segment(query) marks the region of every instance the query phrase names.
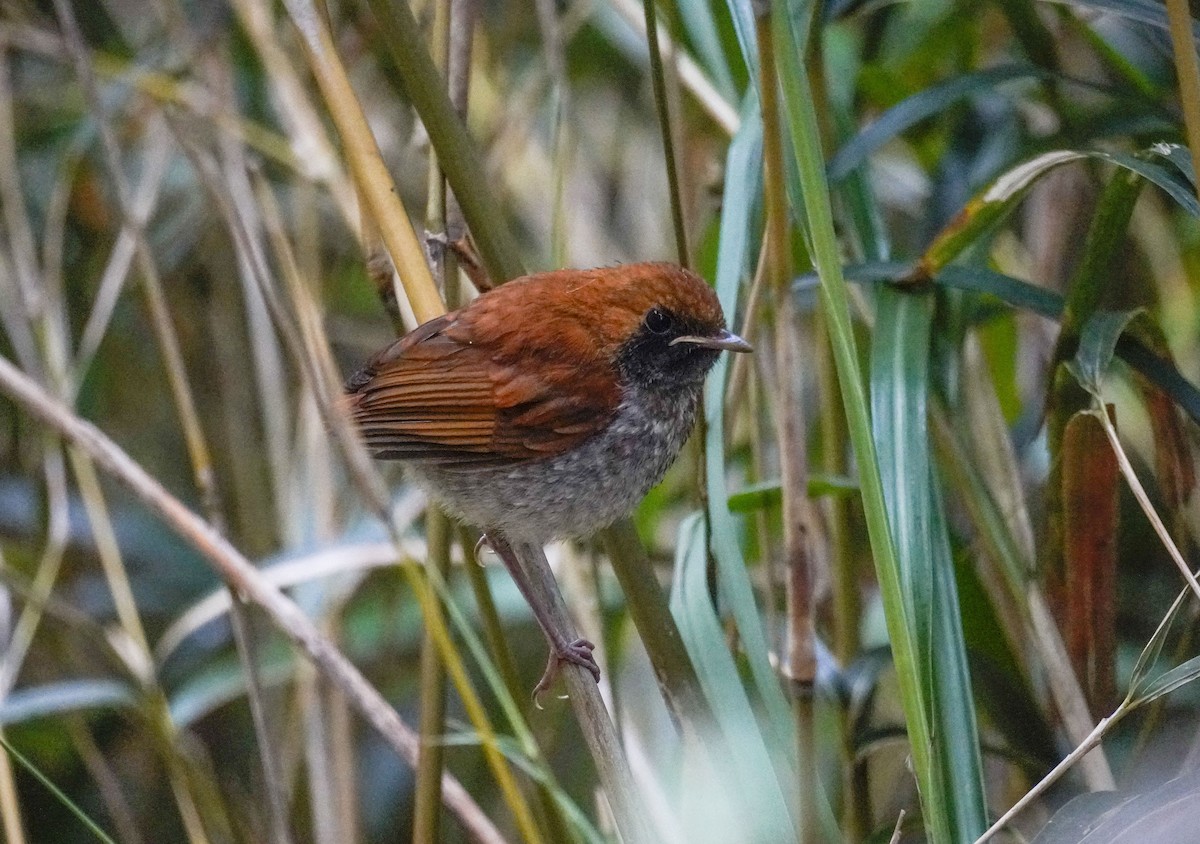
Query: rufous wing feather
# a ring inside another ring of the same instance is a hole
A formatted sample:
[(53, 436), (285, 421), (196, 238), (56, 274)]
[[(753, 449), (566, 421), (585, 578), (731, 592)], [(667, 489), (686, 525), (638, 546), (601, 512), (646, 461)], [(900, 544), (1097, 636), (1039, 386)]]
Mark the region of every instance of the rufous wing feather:
[(561, 344), (550, 359), (544, 351), (519, 347), (521, 337), (486, 307), (469, 308), (432, 320), (381, 352), (346, 384), (351, 413), (372, 453), (378, 458), (434, 462), (446, 468), (468, 469), (537, 459), (565, 452), (607, 425), (619, 405), (620, 390), (599, 361), (563, 353)]

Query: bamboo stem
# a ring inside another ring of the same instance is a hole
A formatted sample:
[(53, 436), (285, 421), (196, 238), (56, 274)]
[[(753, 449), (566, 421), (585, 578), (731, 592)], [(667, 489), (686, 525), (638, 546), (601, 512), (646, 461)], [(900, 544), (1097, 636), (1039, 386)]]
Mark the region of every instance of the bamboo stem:
[[(561, 675), (566, 683), (579, 726), (590, 751), (618, 828), (625, 844), (652, 844), (658, 839), (651, 828), (647, 811), (597, 684), (591, 673), (583, 667), (569, 663), (563, 665)], [(565, 632), (575, 628), (542, 548), (535, 544), (513, 542), (511, 547), (524, 572), (526, 582), (532, 593), (527, 597), (531, 604), (536, 603), (548, 611), (550, 623), (557, 630)]]
[(515, 278), (524, 274), (515, 242), (502, 213), (488, 188), (491, 183), (462, 121), (457, 115), (431, 60), (419, 27), (407, 2), (400, 0), (368, 0), (384, 36), (385, 46), (390, 52), (403, 81), (405, 90), (427, 130), (441, 167), (452, 188), (491, 278), (499, 282)]
[(359, 193), (375, 224), (391, 257), (414, 313), (421, 323), (444, 313), (444, 307), (425, 261), (423, 252), (352, 87), (324, 21), (310, 0), (285, 0), (284, 4), (303, 40), (313, 72), (331, 116), (341, 136), (344, 152)]
[[(435, 844), (439, 841), (443, 755), (442, 737), (445, 731), (446, 685), (446, 672), (434, 641), (427, 633), (422, 642), (420, 666), (420, 715), (419, 726), (421, 741), (416, 772), (416, 788), (413, 827), (413, 844)], [(426, 530), (429, 562), (443, 579), (448, 575), (451, 544), (450, 525), (447, 516), (435, 507), (428, 511)]]
[(759, 86), (763, 131), (764, 200), (766, 212), (765, 274), (775, 311), (773, 325), (775, 353), (775, 426), (781, 473), (782, 511), (786, 572), (787, 631), (785, 669), (793, 696), (793, 714), (796, 725), (798, 764), (796, 807), (800, 842), (810, 844), (817, 842), (817, 763), (814, 737), (815, 629), (813, 617), (813, 587), (808, 541), (811, 516), (807, 492), (806, 430), (801, 379), (803, 368), (790, 289), (791, 271), (790, 233), (783, 161), (782, 136), (770, 4), (763, 2), (755, 5), (760, 77)]
[(655, 0), (643, 0), (643, 6), (650, 59), (652, 84), (659, 118), (676, 246), (679, 265), (690, 268), (690, 256), (677, 161), (665, 81), (663, 63), (659, 44), (656, 20)]
[[(1166, 7), (1179, 87), (1187, 141), (1194, 170), (1200, 173), (1200, 67), (1192, 27), (1192, 16), (1187, 0), (1166, 0)], [(1200, 185), (1196, 185), (1198, 196), (1200, 196)]]

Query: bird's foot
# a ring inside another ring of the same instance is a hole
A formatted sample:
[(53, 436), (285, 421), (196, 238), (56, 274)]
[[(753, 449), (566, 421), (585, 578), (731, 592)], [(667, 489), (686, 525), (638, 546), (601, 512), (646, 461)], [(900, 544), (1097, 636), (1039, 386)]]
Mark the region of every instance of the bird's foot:
[(564, 663), (570, 663), (588, 670), (598, 684), (601, 675), (601, 671), (592, 653), (595, 647), (593, 643), (581, 638), (565, 644), (559, 645), (552, 644), (545, 672), (532, 692), (535, 705), (541, 710), (540, 696), (551, 687), (559, 674)]
[(496, 286), (483, 264), (481, 256), (468, 232), (462, 231), (453, 233), (425, 231), (425, 242), (428, 255), (432, 258), (436, 253), (439, 264), (444, 258), (446, 252), (452, 253), (459, 262), (461, 267), (479, 292), (486, 292)]

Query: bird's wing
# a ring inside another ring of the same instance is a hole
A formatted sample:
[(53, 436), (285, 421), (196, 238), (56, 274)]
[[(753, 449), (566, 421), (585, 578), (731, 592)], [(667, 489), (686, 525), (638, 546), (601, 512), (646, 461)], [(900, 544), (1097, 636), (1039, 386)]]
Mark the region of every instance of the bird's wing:
[(384, 350), (345, 385), (352, 416), (372, 453), (379, 458), (435, 462), (441, 466), (466, 469), (502, 465), (549, 456), (568, 450), (605, 426), (614, 414), (620, 399), (619, 387), (597, 366), (520, 347), (520, 333), (510, 326), (489, 331), (479, 324), (464, 325), (452, 314), (430, 321)]

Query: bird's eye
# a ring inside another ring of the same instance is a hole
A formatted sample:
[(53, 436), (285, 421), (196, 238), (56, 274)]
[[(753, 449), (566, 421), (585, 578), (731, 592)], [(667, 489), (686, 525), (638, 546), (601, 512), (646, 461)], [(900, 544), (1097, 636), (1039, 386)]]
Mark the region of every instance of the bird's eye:
[(652, 308), (647, 314), (644, 321), (647, 328), (652, 332), (656, 334), (665, 334), (672, 328), (674, 320), (670, 314), (658, 308)]

